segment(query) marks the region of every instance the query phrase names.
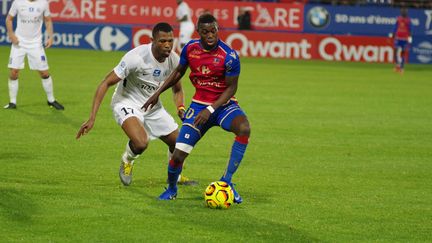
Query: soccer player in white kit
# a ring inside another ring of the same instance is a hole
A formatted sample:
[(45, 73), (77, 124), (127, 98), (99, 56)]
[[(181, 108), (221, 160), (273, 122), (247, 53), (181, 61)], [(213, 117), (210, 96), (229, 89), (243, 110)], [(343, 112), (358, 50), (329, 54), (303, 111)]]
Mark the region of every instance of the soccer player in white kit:
[[(53, 89), (53, 84), (52, 79), (49, 73), (49, 69), (47, 59), (44, 48), (42, 44), (42, 25), (44, 21), (48, 37), (46, 43), (46, 48), (49, 48), (53, 42), (53, 26), (50, 14), (49, 5), (47, 0), (15, 0), (12, 4), (6, 19), (6, 24), (8, 35), (12, 43), (8, 66), (10, 73), (8, 82), (10, 101), (4, 108), (9, 109), (15, 109), (18, 90), (18, 84), (19, 70), (24, 68), (25, 65), (24, 60), (26, 55), (31, 70), (38, 70), (39, 74), (42, 79), (42, 85), (46, 93), (48, 102), (48, 106), (53, 107), (58, 110), (64, 110), (63, 106), (55, 100)], [(13, 18), (17, 16), (17, 25), (15, 33), (13, 29)]]
[(177, 6), (176, 13), (176, 21), (180, 23), (180, 27), (179, 38), (180, 48), (183, 48), (191, 39), (192, 35), (194, 31), (194, 25), (192, 21), (192, 14), (191, 10), (186, 2), (182, 0), (177, 0), (178, 8)]
[[(147, 147), (150, 139), (160, 138), (169, 148), (169, 160), (175, 147), (176, 139), (178, 135), (178, 126), (174, 119), (164, 108), (160, 100), (150, 112), (144, 112), (141, 107), (153, 93), (157, 90), (176, 67), (179, 61), (179, 56), (172, 51), (174, 40), (173, 29), (168, 23), (157, 23), (152, 31), (152, 42), (137, 47), (125, 54), (120, 62), (105, 78), (99, 86), (94, 97), (90, 117), (81, 127), (77, 134), (77, 139), (89, 132), (94, 125), (97, 113), (101, 103), (109, 87), (117, 84), (112, 100), (111, 105), (114, 117), (129, 139), (122, 157), (119, 173), (121, 182), (125, 185), (130, 185), (132, 181), (132, 171), (134, 162)], [(180, 83), (173, 87), (174, 102), (177, 107), (179, 117), (182, 119), (185, 111), (183, 90)], [(178, 182), (185, 184), (191, 184), (196, 183), (183, 176)]]

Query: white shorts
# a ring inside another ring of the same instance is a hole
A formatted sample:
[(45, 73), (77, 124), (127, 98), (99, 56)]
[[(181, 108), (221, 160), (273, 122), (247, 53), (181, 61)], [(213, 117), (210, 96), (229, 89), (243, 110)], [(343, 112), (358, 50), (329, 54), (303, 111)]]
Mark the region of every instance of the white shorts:
[(185, 25), (181, 25), (179, 35), (179, 43), (182, 44), (186, 44), (191, 40), (194, 30), (194, 25), (192, 24), (183, 24)]
[(35, 70), (44, 71), (49, 69), (48, 63), (44, 48), (42, 46), (29, 48), (23, 47), (18, 45), (12, 45), (9, 59), (8, 68), (19, 69), (23, 69), (25, 66), (24, 60), (26, 55), (27, 55), (28, 62), (31, 70)]
[(152, 110), (148, 112), (144, 112), (141, 108), (127, 102), (119, 102), (111, 105), (114, 117), (117, 123), (121, 126), (125, 120), (131, 117), (135, 117), (139, 119), (143, 124), (146, 131), (148, 135), (151, 140), (164, 136), (168, 135), (175, 131), (178, 127), (178, 125), (175, 121), (173, 117), (162, 107), (158, 109)]

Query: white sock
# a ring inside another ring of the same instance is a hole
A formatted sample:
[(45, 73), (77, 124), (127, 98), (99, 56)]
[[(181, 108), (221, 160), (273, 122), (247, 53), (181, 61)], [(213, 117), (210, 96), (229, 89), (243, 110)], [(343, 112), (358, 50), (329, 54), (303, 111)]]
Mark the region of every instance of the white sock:
[(9, 94), (10, 98), (10, 103), (12, 103), (16, 104), (17, 95), (19, 86), (18, 79), (14, 80), (8, 79)]
[(126, 149), (122, 156), (123, 163), (124, 162), (129, 163), (133, 163), (135, 159), (136, 159), (140, 156), (136, 154), (130, 149), (129, 142), (126, 145)]
[(47, 77), (49, 78), (43, 79), (42, 80), (42, 85), (45, 91), (47, 96), (47, 100), (50, 102), (54, 102), (55, 100), (53, 92), (53, 84), (51, 76)]

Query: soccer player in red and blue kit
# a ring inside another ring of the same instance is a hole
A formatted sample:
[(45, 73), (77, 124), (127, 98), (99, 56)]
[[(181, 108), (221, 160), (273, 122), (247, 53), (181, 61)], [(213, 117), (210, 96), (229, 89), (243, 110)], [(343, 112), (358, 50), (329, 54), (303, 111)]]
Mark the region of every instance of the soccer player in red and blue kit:
[(229, 183), (233, 190), (235, 203), (241, 203), (242, 199), (234, 187), (231, 181), (233, 175), (239, 166), (247, 147), (250, 134), (250, 126), (246, 116), (234, 98), (237, 89), (240, 70), (240, 62), (237, 53), (226, 44), (218, 38), (218, 25), (216, 19), (210, 14), (203, 14), (198, 18), (197, 29), (200, 39), (190, 41), (182, 50), (179, 64), (158, 90), (142, 107), (147, 110), (157, 103), (159, 95), (181, 79), (189, 66), (191, 72), (189, 77), (196, 90), (191, 103), (185, 114), (183, 124), (176, 142), (176, 146), (168, 166), (168, 177), (169, 187), (159, 196), (159, 200), (168, 200), (175, 199), (177, 195), (177, 179), (182, 170), (183, 163), (196, 144), (212, 126), (219, 126), (225, 130), (234, 133), (236, 137), (233, 144), (227, 168), (220, 180)]
[(408, 48), (408, 44), (412, 42), (411, 31), (411, 21), (408, 15), (406, 8), (401, 8), (401, 15), (397, 19), (393, 32), (390, 35), (390, 37), (394, 38), (395, 57), (395, 61), (396, 65), (394, 71), (402, 74), (404, 71), (405, 57), (405, 53)]

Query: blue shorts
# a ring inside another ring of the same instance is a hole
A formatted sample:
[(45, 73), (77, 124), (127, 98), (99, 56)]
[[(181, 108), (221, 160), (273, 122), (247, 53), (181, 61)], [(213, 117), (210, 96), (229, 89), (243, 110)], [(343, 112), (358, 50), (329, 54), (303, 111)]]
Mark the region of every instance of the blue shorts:
[(398, 48), (402, 48), (400, 49), (405, 50), (406, 46), (407, 48), (408, 42), (407, 40), (395, 40), (395, 46), (396, 50)]
[(239, 116), (245, 116), (245, 114), (236, 102), (231, 99), (228, 104), (222, 106), (215, 110), (213, 114), (212, 113), (209, 119), (204, 125), (194, 126), (194, 121), (199, 112), (206, 108), (209, 105), (205, 105), (194, 102), (192, 102), (190, 106), (186, 111), (184, 120), (176, 142), (176, 148), (189, 154), (195, 145), (204, 135), (210, 128), (214, 126), (218, 126), (222, 127), (225, 131), (230, 131), (232, 121)]

